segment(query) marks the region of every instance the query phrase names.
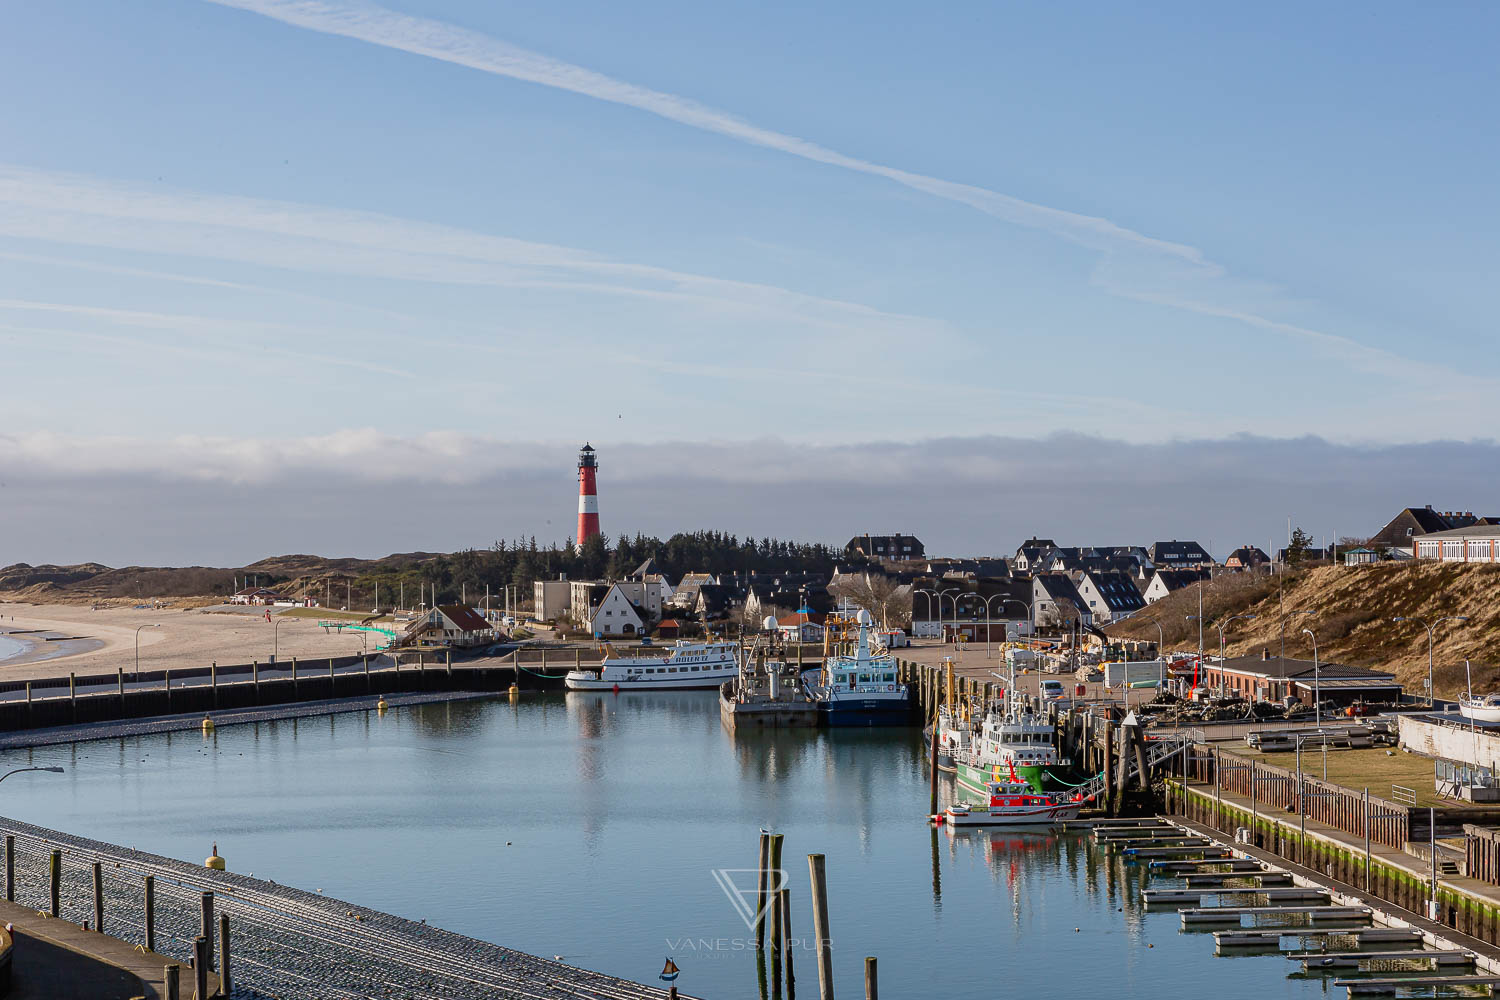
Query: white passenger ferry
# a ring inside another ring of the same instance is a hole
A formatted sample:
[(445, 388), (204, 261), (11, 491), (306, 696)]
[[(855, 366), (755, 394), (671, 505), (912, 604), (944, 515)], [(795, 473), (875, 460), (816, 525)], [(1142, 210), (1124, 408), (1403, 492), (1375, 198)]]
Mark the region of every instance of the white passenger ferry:
[(738, 675), (739, 643), (717, 642), (708, 643), (679, 640), (672, 646), (652, 655), (609, 656), (599, 668), (574, 669), (565, 676), (565, 685), (572, 690), (641, 690), (715, 688)]

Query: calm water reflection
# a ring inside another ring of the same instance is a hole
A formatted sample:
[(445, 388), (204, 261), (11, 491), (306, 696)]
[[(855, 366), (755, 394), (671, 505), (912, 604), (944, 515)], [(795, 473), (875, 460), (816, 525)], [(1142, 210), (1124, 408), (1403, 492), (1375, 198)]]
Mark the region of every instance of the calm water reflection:
[[(215, 839), (232, 869), (324, 892), (514, 947), (651, 982), (669, 953), (684, 972), (678, 984), (688, 993), (727, 999), (756, 995), (755, 960), (745, 947), (748, 931), (713, 871), (754, 867), (760, 828), (783, 831), (798, 934), (810, 931), (806, 853), (827, 855), (838, 981), (843, 995), (858, 993), (863, 955), (877, 954), (887, 997), (1079, 996), (1094, 991), (1122, 997), (1308, 996), (1323, 984), (1289, 980), (1283, 958), (1215, 960), (1210, 936), (1179, 934), (1176, 914), (1140, 911), (1141, 873), (1096, 854), (1076, 835), (931, 831), (922, 819), (928, 791), (919, 738), (914, 732), (789, 732), (733, 739), (722, 729), (712, 693), (593, 694), (463, 702), (226, 728), (207, 738), (195, 733), (85, 743), (0, 755), (0, 764), (62, 763), (67, 775), (21, 775), (4, 784), (0, 813), (177, 858), (202, 859)], [(816, 970), (809, 953), (798, 954), (799, 996), (816, 997)], [(754, 874), (728, 876), (748, 886)]]

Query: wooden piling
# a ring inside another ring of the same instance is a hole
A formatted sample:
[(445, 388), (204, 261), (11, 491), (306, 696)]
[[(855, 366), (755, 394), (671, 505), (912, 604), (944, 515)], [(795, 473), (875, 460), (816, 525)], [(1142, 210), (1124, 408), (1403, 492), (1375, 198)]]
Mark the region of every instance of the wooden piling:
[(791, 910), (789, 888), (781, 888), (776, 895), (780, 917), (779, 923), (782, 935), (786, 986), (788, 1000), (794, 998), (794, 950), (789, 946), (792, 939)]
[(206, 937), (200, 935), (194, 939), (193, 947), (194, 951), (193, 966), (195, 986), (195, 1000), (203, 1000), (208, 997), (208, 981), (209, 967), (211, 960), (211, 945)]
[(219, 925), (219, 967), (220, 989), (221, 994), (226, 997), (232, 995), (232, 984), (230, 968), (230, 919), (228, 914), (222, 913), (218, 917)]
[(1149, 790), (1151, 786), (1145, 735), (1143, 726), (1133, 727), (1132, 739), (1139, 776), (1139, 787), (1143, 790)]
[(70, 672), (69, 677), (69, 695), (72, 718), (75, 723), (77, 722), (76, 679), (76, 673)]
[(877, 959), (873, 956), (866, 956), (865, 961), (865, 992), (866, 1000), (878, 1000), (877, 967)]
[(255, 702), (259, 705), (259, 692), (258, 660), (252, 662), (252, 682)]
[(812, 896), (814, 931), (816, 939), (820, 994), (821, 1000), (833, 1000), (833, 975), (827, 899), (825, 859), (824, 854), (812, 854), (808, 856)]
[(49, 864), (50, 894), (50, 915), (55, 918), (60, 916), (60, 898), (61, 864), (62, 854), (60, 850), (55, 849), (51, 852)]
[(104, 900), (102, 863), (96, 860), (92, 865), (94, 917), (94, 929), (100, 933), (104, 933)]
[(771, 834), (762, 830), (760, 835), (759, 846), (758, 879), (757, 908), (754, 924), (757, 952), (764, 950), (765, 927), (764, 920), (768, 888)]
[(15, 836), (7, 834), (5, 838), (6, 868), (6, 900), (14, 903), (15, 895)]
[(155, 910), (155, 893), (154, 876), (146, 875), (144, 881), (144, 920), (145, 946), (147, 951), (155, 951), (155, 926), (154, 922)]
[(218, 698), (217, 669), (216, 661), (211, 661), (210, 670), (210, 674), (213, 706), (217, 709), (219, 706)]
[(1102, 769), (1104, 802), (1103, 806), (1107, 816), (1114, 816), (1113, 767), (1113, 748), (1110, 731), (1110, 725), (1106, 720), (1103, 724), (1103, 732), (1098, 741), (1101, 750), (1103, 759)]
[(929, 816), (936, 817), (938, 810), (938, 728), (934, 721), (930, 741), (930, 768), (929, 779), (930, 789)]
[(165, 993), (165, 1000), (180, 1000), (180, 966), (175, 964), (164, 966), (163, 974)]
[(214, 894), (210, 891), (202, 891), (200, 898), (200, 939), (206, 942), (208, 961), (211, 967), (215, 928), (214, 927)]
[(445, 650), (445, 669), (448, 680), (451, 681), (453, 673), (451, 650)]
[(122, 667), (117, 668), (117, 685), (118, 693), (122, 714), (124, 709), (125, 699), (124, 672)]

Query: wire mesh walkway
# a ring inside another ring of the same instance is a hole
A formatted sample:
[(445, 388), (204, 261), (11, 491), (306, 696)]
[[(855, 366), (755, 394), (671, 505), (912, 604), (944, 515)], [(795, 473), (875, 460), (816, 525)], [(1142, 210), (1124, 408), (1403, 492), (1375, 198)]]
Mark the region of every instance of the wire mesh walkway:
[(157, 952), (187, 961), (199, 932), (202, 892), (213, 892), (216, 912), (231, 916), (231, 968), (235, 998), (307, 998), (333, 1000), (398, 997), (422, 1000), (514, 999), (521, 1000), (651, 1000), (667, 996), (664, 990), (544, 959), (325, 896), (0, 818), (0, 834), (15, 835), (14, 892), (16, 903), (44, 911), (51, 907), (51, 854), (62, 851), (60, 918), (80, 924), (94, 919), (93, 862), (103, 866), (104, 932), (134, 944), (146, 944), (144, 877), (154, 878), (154, 944)]

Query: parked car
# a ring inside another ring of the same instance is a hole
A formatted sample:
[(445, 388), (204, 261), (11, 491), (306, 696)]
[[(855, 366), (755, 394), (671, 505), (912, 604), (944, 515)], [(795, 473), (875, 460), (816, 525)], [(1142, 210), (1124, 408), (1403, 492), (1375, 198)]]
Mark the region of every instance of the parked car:
[(1040, 693), (1044, 701), (1061, 701), (1067, 697), (1066, 690), (1061, 680), (1048, 678), (1040, 681)]

